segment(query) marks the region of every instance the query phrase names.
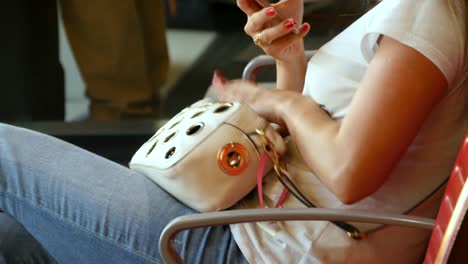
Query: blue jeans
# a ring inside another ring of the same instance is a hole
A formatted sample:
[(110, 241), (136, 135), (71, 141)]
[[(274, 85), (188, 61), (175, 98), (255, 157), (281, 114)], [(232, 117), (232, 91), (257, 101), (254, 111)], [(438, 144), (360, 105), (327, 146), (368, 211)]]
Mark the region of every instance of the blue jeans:
[[(0, 209), (9, 215), (35, 238), (53, 259), (59, 263), (161, 263), (158, 247), (159, 237), (165, 225), (177, 216), (196, 213), (179, 202), (145, 177), (131, 170), (91, 153), (59, 140), (42, 134), (7, 125), (0, 124)], [(228, 226), (221, 226), (194, 230), (180, 234), (176, 239), (176, 246), (186, 263), (247, 263), (233, 239)]]

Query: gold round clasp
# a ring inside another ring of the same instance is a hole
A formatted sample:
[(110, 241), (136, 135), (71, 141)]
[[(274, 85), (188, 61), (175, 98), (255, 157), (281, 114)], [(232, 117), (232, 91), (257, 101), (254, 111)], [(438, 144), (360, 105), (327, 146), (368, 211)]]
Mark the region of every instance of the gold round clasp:
[(217, 156), (218, 164), (219, 168), (226, 174), (230, 176), (236, 176), (240, 174), (244, 171), (248, 164), (248, 155), (246, 150), (244, 146), (238, 143), (230, 143), (223, 146), (219, 151)]

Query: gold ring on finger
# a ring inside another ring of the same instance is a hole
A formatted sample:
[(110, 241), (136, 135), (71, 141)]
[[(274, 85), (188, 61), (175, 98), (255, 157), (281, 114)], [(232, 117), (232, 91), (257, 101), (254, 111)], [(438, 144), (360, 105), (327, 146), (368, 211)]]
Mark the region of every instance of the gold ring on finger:
[(254, 42), (257, 46), (262, 47), (266, 45), (267, 44), (263, 41), (262, 36), (262, 35), (263, 34), (260, 33), (256, 34), (256, 35), (254, 39)]

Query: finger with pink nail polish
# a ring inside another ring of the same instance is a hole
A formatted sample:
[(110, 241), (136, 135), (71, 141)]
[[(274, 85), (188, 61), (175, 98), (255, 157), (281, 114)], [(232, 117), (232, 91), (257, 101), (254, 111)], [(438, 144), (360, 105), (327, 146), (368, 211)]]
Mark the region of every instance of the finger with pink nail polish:
[(225, 92), (225, 86), (226, 80), (219, 70), (215, 70), (212, 81), (212, 85), (213, 89), (218, 97), (222, 97), (222, 96)]

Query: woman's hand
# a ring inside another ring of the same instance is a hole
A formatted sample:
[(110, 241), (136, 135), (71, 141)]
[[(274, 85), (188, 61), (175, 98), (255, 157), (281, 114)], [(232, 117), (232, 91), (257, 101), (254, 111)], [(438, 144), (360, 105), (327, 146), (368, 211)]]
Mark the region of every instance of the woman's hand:
[(268, 89), (260, 87), (249, 81), (235, 80), (231, 80), (229, 81), (224, 78), (219, 71), (216, 71), (213, 77), (212, 86), (218, 99), (225, 102), (243, 102), (247, 104), (258, 114), (270, 122), (275, 123), (281, 126), (284, 126), (284, 122), (282, 119), (280, 111), (281, 107), (286, 103), (291, 96), (298, 96), (299, 94), (289, 91), (276, 89)]
[[(237, 0), (237, 4), (242, 11), (249, 17), (244, 29), (247, 34), (253, 39), (260, 38), (262, 44), (259, 45), (267, 54), (275, 58), (279, 61), (288, 62), (304, 56), (303, 37), (310, 31), (310, 25), (307, 23), (302, 24), (303, 8), (303, 0), (284, 0), (269, 7), (261, 9), (254, 0)], [(291, 33), (296, 26), (300, 29), (298, 34)], [(279, 13), (286, 20), (280, 20)]]

